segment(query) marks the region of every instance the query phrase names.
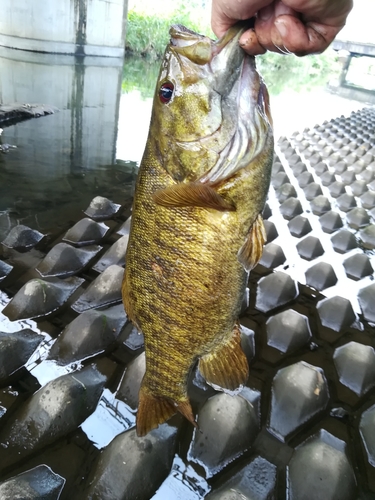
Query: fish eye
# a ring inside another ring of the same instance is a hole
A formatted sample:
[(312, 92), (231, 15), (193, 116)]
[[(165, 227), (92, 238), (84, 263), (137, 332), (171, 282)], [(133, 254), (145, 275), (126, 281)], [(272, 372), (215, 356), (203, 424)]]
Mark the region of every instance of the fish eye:
[(159, 97), (161, 102), (165, 104), (169, 102), (173, 96), (174, 86), (171, 82), (167, 81), (162, 84), (159, 90)]

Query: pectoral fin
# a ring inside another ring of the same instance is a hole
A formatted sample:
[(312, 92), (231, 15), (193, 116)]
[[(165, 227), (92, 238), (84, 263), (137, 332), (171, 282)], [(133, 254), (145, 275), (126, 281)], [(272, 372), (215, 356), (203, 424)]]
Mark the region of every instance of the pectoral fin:
[(263, 246), (266, 241), (266, 234), (263, 221), (261, 214), (259, 214), (251, 227), (245, 242), (239, 251), (237, 257), (239, 261), (248, 272), (255, 267), (259, 261), (262, 255), (263, 251)]
[(175, 207), (185, 207), (189, 206), (194, 207), (210, 208), (220, 211), (235, 211), (236, 209), (234, 205), (223, 198), (216, 192), (214, 188), (207, 184), (197, 183), (180, 183), (155, 192), (153, 196), (154, 202), (159, 205), (170, 208)]
[(199, 361), (199, 370), (208, 383), (228, 390), (233, 391), (246, 383), (248, 377), (249, 371), (247, 359), (240, 345), (240, 330), (237, 324), (234, 328), (231, 338), (217, 349), (211, 353), (202, 357)]

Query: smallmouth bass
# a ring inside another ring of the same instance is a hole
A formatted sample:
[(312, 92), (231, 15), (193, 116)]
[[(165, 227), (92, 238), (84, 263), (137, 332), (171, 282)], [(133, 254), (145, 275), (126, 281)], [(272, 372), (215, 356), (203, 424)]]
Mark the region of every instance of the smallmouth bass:
[(237, 45), (244, 28), (235, 26), (216, 42), (179, 25), (170, 28), (171, 39), (163, 59), (155, 93), (149, 133), (137, 180), (122, 292), (126, 314), (145, 337), (146, 371), (141, 385), (136, 426), (141, 437), (179, 411), (195, 426), (195, 420), (187, 392), (187, 382), (193, 366), (198, 361), (200, 371), (210, 385), (232, 391), (247, 382), (248, 364), (240, 345), (240, 330), (238, 318), (249, 272), (260, 259), (265, 238), (262, 213), (268, 191), (273, 157), (273, 134), (267, 89), (256, 70), (254, 57), (248, 55)]

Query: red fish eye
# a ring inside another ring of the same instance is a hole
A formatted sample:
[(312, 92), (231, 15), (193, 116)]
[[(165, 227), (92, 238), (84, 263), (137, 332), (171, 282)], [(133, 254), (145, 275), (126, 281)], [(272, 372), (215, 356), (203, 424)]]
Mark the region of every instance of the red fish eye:
[(162, 103), (167, 103), (171, 100), (173, 93), (174, 89), (174, 85), (170, 82), (166, 82), (161, 85), (161, 86), (159, 90), (159, 97)]

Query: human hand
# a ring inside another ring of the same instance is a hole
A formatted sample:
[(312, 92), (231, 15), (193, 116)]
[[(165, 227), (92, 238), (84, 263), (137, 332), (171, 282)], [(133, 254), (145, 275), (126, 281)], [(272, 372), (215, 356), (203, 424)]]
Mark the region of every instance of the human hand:
[(327, 48), (344, 25), (347, 17), (353, 5), (353, 0), (241, 0), (212, 0), (212, 29), (218, 37), (222, 36), (230, 26), (240, 20), (249, 19), (256, 15), (255, 26), (244, 33), (239, 42), (246, 52), (252, 55), (262, 54), (268, 50), (281, 53), (293, 53), (299, 56), (315, 53), (321, 53)]

